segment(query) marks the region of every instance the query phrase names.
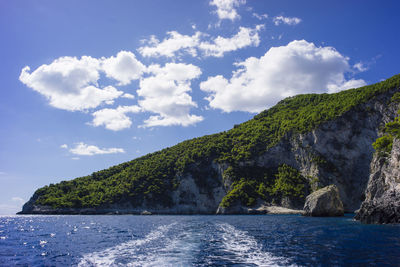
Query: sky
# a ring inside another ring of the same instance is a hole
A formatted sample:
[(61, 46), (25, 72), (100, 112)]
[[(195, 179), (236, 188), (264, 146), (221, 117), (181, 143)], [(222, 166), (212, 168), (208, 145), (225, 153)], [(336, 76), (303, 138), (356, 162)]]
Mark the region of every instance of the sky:
[(286, 97), (306, 93), (332, 93), (377, 82), (399, 73), (400, 56), (398, 49), (400, 42), (398, 12), (400, 5), (397, 1), (352, 0), (348, 1), (327, 0), (148, 0), (116, 1), (94, 0), (80, 1), (26, 0), (12, 1), (0, 0), (0, 214), (12, 214), (18, 211), (39, 187), (86, 175), (176, 144), (184, 140), (230, 129), (235, 124), (242, 123)]

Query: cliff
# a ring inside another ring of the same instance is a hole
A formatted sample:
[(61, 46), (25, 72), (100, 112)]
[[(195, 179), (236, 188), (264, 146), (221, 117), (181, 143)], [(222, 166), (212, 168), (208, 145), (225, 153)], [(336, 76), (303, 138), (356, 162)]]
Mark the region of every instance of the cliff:
[(375, 152), (371, 165), (371, 173), (366, 192), (366, 198), (357, 213), (355, 218), (364, 223), (373, 223), (377, 224), (390, 223), (400, 223), (400, 139), (393, 139), (392, 148), (389, 154)]
[(369, 169), (374, 151), (371, 145), (376, 139), (380, 128), (396, 116), (397, 104), (391, 100), (394, 93), (399, 91), (400, 76), (397, 75), (383, 82), (373, 85), (332, 94), (320, 94), (301, 95), (283, 100), (274, 107), (259, 114), (249, 121), (235, 126), (232, 130), (186, 141), (174, 146), (84, 177), (51, 185), (38, 189), (30, 200), (25, 204), (21, 213), (68, 214), (140, 213), (145, 210), (155, 214), (183, 214), (250, 213), (262, 206), (278, 206), (295, 209), (301, 209), (308, 194), (317, 189), (332, 184), (337, 186), (346, 211), (352, 212), (359, 208), (363, 199), (369, 176)]

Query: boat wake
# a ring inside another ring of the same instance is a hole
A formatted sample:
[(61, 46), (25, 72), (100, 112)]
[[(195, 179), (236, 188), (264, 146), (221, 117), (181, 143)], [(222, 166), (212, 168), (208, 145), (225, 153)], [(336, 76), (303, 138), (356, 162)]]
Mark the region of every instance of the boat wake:
[(288, 262), (283, 258), (277, 257), (263, 250), (254, 237), (250, 235), (246, 232), (238, 229), (227, 223), (213, 223), (200, 225), (188, 223), (184, 224), (173, 223), (173, 224), (161, 226), (153, 230), (143, 238), (122, 243), (118, 245), (96, 252), (85, 254), (78, 265), (79, 267), (88, 266), (181, 266), (225, 266), (229, 265), (240, 266), (287, 266)]
[(173, 224), (161, 226), (151, 232), (142, 239), (134, 240), (123, 243), (113, 247), (108, 248), (102, 251), (85, 254), (78, 265), (79, 267), (88, 266), (123, 266), (130, 265), (131, 262), (126, 262), (127, 259), (133, 260), (140, 255), (140, 251), (145, 245), (158, 240), (165, 236), (165, 233), (169, 231), (175, 224), (174, 222)]
[(285, 258), (281, 257), (277, 257), (268, 252), (262, 250), (261, 245), (257, 242), (255, 238), (244, 231), (240, 230), (229, 224), (225, 223), (222, 223), (217, 225), (220, 235), (221, 246), (223, 250), (223, 257), (227, 257), (229, 261), (239, 265), (242, 264), (246, 266), (288, 266), (289, 264)]
[(201, 234), (196, 232), (197, 229), (191, 229), (191, 227), (181, 227), (175, 223), (168, 225), (159, 227), (151, 232), (142, 239), (129, 241), (107, 249), (97, 252), (90, 253), (83, 256), (78, 266), (167, 266), (192, 266), (199, 251), (199, 242)]

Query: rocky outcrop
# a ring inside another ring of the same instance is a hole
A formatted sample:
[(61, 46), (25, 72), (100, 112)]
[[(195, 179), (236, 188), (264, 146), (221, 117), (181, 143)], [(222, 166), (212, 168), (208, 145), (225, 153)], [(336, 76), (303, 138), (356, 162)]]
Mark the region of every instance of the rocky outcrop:
[(342, 202), (340, 198), (339, 191), (336, 185), (331, 185), (318, 190), (307, 196), (306, 201), (304, 207), (304, 216), (325, 217), (342, 216), (344, 215), (344, 211)]
[(392, 149), (389, 155), (380, 155), (380, 153), (376, 153), (371, 164), (371, 173), (366, 192), (366, 198), (357, 212), (355, 218), (364, 223), (374, 223), (378, 224), (391, 223), (400, 223), (400, 139), (394, 139)]
[(391, 94), (384, 94), (348, 112), (338, 119), (325, 123), (313, 131), (306, 134), (290, 136), (286, 142), (282, 142), (259, 159), (259, 163), (265, 165), (278, 162), (285, 163), (298, 169), (306, 177), (314, 177), (318, 179), (317, 185), (321, 187), (336, 183), (346, 212), (353, 212), (359, 208), (364, 196), (365, 191), (369, 176), (369, 166), (371, 162), (373, 153), (373, 149), (371, 145), (376, 139), (378, 135), (378, 129), (387, 122), (394, 119), (397, 109), (397, 105), (387, 105), (390, 101)]

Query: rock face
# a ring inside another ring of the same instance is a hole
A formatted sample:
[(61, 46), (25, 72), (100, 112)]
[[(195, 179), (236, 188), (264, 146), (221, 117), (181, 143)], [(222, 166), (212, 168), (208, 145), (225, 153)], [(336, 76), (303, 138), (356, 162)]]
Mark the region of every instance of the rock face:
[[(243, 166), (260, 166), (268, 168), (275, 167), (281, 164), (286, 164), (299, 170), (303, 176), (312, 179), (317, 177), (318, 181), (314, 186), (322, 187), (335, 184), (338, 188), (345, 212), (354, 212), (359, 208), (365, 197), (365, 192), (370, 174), (369, 170), (374, 151), (372, 145), (378, 136), (379, 128), (396, 117), (398, 106), (390, 101), (393, 94), (396, 90), (378, 96), (366, 103), (360, 105), (334, 120), (324, 123), (312, 131), (304, 134), (294, 134), (286, 136), (281, 142), (253, 161), (243, 162)], [(220, 209), (220, 213), (237, 213), (244, 209), (246, 214), (248, 207), (240, 207), (236, 205), (231, 208)], [(295, 209), (299, 208), (298, 203), (292, 203), (282, 198), (277, 205), (287, 208)], [(225, 182), (225, 187), (228, 192), (230, 184)]]
[(386, 156), (380, 155), (376, 153), (371, 164), (371, 173), (366, 192), (366, 198), (357, 212), (355, 218), (364, 223), (374, 223), (378, 224), (389, 223), (400, 223), (400, 139), (394, 139), (391, 154)]
[(344, 210), (342, 202), (340, 198), (339, 191), (336, 185), (331, 185), (318, 190), (307, 196), (305, 205), (304, 206), (304, 215), (307, 216), (321, 217), (330, 216), (328, 217), (335, 216), (344, 216)]

